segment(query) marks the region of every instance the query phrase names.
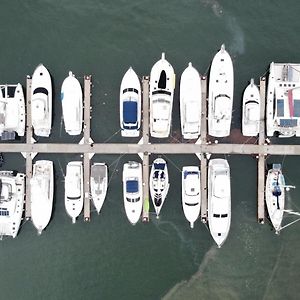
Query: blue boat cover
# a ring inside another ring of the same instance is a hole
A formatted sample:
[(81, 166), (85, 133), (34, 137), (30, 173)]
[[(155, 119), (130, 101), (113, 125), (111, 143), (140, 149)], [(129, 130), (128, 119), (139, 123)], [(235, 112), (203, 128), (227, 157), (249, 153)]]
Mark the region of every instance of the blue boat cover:
[(297, 119), (280, 119), (280, 126), (283, 127), (296, 127), (297, 125)]
[(129, 193), (134, 193), (138, 192), (138, 181), (136, 180), (128, 180), (126, 183), (126, 192)]
[(137, 121), (137, 102), (131, 101), (124, 101), (123, 104), (123, 119), (124, 123), (136, 123)]

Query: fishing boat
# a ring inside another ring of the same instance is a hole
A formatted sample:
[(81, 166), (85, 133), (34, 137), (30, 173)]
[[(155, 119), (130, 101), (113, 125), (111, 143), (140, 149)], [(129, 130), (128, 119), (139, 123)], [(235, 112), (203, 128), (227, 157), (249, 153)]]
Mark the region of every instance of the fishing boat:
[(103, 163), (94, 163), (91, 167), (91, 180), (90, 178), (91, 192), (92, 200), (96, 209), (98, 214), (99, 214), (104, 202), (106, 196), (108, 184), (108, 170), (107, 166)]
[(72, 161), (67, 164), (65, 180), (65, 206), (67, 213), (72, 219), (72, 223), (75, 223), (77, 218), (81, 212), (83, 207), (83, 169), (81, 161)]
[(233, 66), (231, 58), (227, 51), (225, 49), (225, 45), (223, 44), (220, 50), (214, 57), (211, 66), (209, 81), (208, 111), (208, 134), (215, 137), (225, 137), (230, 135), (230, 131), (232, 114), (233, 100), (234, 78)]
[(142, 211), (143, 203), (142, 198), (143, 194), (142, 185), (142, 168), (141, 164), (134, 161), (130, 161), (124, 164), (123, 169), (123, 195), (125, 211), (128, 219), (132, 225), (135, 225), (138, 221), (141, 215)]
[(3, 236), (11, 236), (14, 238), (17, 236), (21, 222), (24, 206), (25, 182), (25, 174), (20, 173), (16, 173), (12, 171), (0, 171), (0, 237), (2, 240)]
[(223, 245), (228, 235), (230, 229), (231, 217), (231, 193), (230, 170), (227, 160), (223, 159), (212, 159), (209, 161), (208, 172), (208, 219), (209, 227), (211, 235), (219, 248)]
[(244, 92), (243, 96), (243, 100), (242, 123), (242, 134), (245, 136), (255, 136), (259, 133), (260, 115), (260, 93), (258, 87), (255, 85), (253, 77)]
[(43, 64), (39, 64), (35, 70), (32, 77), (31, 96), (31, 109), (32, 125), (36, 136), (49, 137), (51, 131), (52, 121), (52, 84), (50, 75), (48, 71)]
[(182, 169), (182, 205), (184, 214), (186, 218), (190, 223), (190, 227), (192, 228), (194, 227), (194, 223), (198, 218), (200, 213), (201, 203), (200, 180), (200, 172), (199, 167), (195, 166), (184, 166)]
[(162, 53), (161, 59), (155, 63), (151, 70), (150, 77), (150, 93), (149, 97), (150, 103), (150, 133), (152, 137), (161, 138), (165, 138), (169, 136), (170, 132), (171, 122), (172, 116), (173, 98), (175, 86), (175, 75), (174, 70), (170, 63), (165, 59), (165, 53)]
[(120, 88), (120, 119), (121, 135), (124, 137), (138, 137), (140, 133), (141, 117), (141, 86), (140, 81), (137, 75), (131, 66), (127, 71), (123, 77)]
[(160, 212), (165, 200), (168, 193), (169, 187), (169, 178), (167, 164), (165, 160), (161, 158), (156, 158), (153, 162), (151, 169), (150, 176), (150, 184), (149, 182), (150, 189), (150, 193), (152, 200), (153, 205), (158, 219)]
[(185, 139), (196, 139), (199, 137), (201, 128), (201, 110), (202, 108), (201, 103), (202, 99), (201, 92), (201, 81), (200, 76), (197, 70), (193, 67), (191, 61), (188, 66), (182, 74), (180, 82), (180, 108), (181, 128), (182, 134)]
[(66, 132), (70, 135), (80, 135), (82, 131), (83, 113), (83, 98), (82, 89), (80, 84), (78, 80), (73, 73), (69, 70), (69, 75), (64, 79), (61, 89), (61, 98), (63, 118)]

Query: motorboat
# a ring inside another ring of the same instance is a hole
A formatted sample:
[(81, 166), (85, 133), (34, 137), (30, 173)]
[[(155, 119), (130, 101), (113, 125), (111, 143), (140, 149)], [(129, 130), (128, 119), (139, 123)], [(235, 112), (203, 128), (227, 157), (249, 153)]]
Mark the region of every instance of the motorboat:
[(141, 164), (134, 161), (130, 161), (124, 164), (123, 169), (123, 195), (125, 211), (128, 219), (132, 225), (136, 224), (140, 218), (142, 212), (143, 204), (142, 174), (142, 168)]
[(246, 88), (243, 95), (243, 100), (242, 123), (242, 134), (245, 136), (255, 136), (259, 133), (260, 117), (260, 94), (259, 90), (257, 86), (254, 82), (254, 79), (251, 79), (250, 83)]
[(72, 219), (72, 223), (75, 223), (77, 218), (81, 212), (83, 208), (83, 169), (81, 161), (72, 161), (67, 164), (65, 180), (65, 207), (68, 214)]
[(16, 173), (12, 171), (0, 171), (0, 237), (2, 240), (3, 236), (11, 236), (14, 238), (17, 236), (21, 222), (24, 206), (25, 184), (25, 174), (20, 173)]
[(212, 236), (219, 248), (223, 245), (228, 235), (230, 229), (231, 217), (231, 192), (230, 169), (227, 160), (223, 159), (212, 159), (209, 161), (208, 172), (208, 220), (210, 232)]
[(150, 77), (150, 93), (149, 97), (150, 103), (150, 136), (158, 138), (165, 138), (169, 136), (170, 132), (171, 122), (172, 116), (173, 98), (175, 86), (175, 75), (174, 70), (170, 63), (165, 59), (165, 53), (162, 53), (161, 59), (155, 63), (151, 70)]
[(102, 163), (94, 163), (91, 167), (91, 177), (90, 181), (91, 191), (92, 200), (96, 209), (98, 214), (99, 214), (104, 202), (106, 196), (108, 185), (108, 169), (106, 164)]
[(82, 89), (80, 83), (73, 73), (69, 70), (69, 75), (64, 79), (61, 89), (61, 98), (63, 118), (66, 132), (70, 135), (80, 135), (82, 131), (83, 117), (83, 98)]
[(53, 167), (53, 162), (48, 160), (39, 160), (34, 163), (32, 177), (30, 181), (31, 189), (31, 219), (35, 227), (40, 235), (49, 223), (51, 218), (52, 213), (53, 201), (53, 188), (54, 184)]
[(184, 214), (186, 218), (190, 223), (190, 227), (193, 228), (195, 222), (198, 218), (200, 213), (201, 205), (201, 201), (200, 178), (200, 172), (199, 167), (195, 166), (184, 166), (182, 169), (182, 205)]
[(36, 136), (49, 137), (51, 131), (52, 121), (52, 84), (50, 75), (48, 71), (44, 65), (40, 63), (35, 70), (32, 77), (31, 92), (31, 109), (32, 125)]
[(151, 169), (150, 176), (150, 180), (149, 185), (150, 189), (150, 193), (152, 200), (153, 205), (158, 219), (160, 212), (165, 200), (168, 193), (169, 187), (169, 178), (167, 164), (165, 160), (161, 158), (156, 158), (153, 162)]
[(131, 66), (127, 71), (123, 77), (120, 88), (120, 119), (121, 135), (124, 137), (138, 137), (140, 133), (141, 119), (141, 86), (140, 81), (137, 75)]
[(220, 50), (214, 57), (211, 66), (209, 78), (208, 112), (208, 134), (215, 137), (225, 137), (230, 135), (231, 120), (232, 116), (233, 100), (234, 78), (233, 66), (231, 58), (229, 54), (225, 49), (225, 45), (223, 44)]
[(201, 81), (200, 76), (198, 72), (192, 65), (190, 62), (188, 66), (182, 74), (180, 82), (180, 108), (181, 128), (182, 134), (185, 139), (196, 139), (199, 137), (201, 129), (201, 112), (202, 107), (201, 103), (202, 99), (201, 90)]

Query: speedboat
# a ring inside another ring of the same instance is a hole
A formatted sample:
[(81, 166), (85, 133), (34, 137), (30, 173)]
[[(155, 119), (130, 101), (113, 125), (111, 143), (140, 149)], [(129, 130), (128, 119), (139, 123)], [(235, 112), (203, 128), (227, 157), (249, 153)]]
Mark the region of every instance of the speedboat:
[(134, 70), (130, 67), (125, 74), (122, 80), (120, 88), (120, 119), (121, 135), (124, 137), (138, 137), (140, 133), (141, 117), (141, 88), (140, 81), (137, 75)]
[(242, 124), (242, 134), (245, 136), (255, 136), (259, 133), (260, 113), (260, 93), (258, 88), (255, 84), (253, 79), (251, 79), (250, 83), (245, 90), (243, 96), (243, 101)]
[(69, 76), (64, 79), (61, 89), (61, 98), (63, 118), (66, 132), (70, 135), (80, 135), (82, 131), (83, 113), (83, 98), (82, 89), (80, 84), (73, 73), (69, 70)]
[(72, 161), (67, 164), (65, 180), (65, 207), (68, 214), (72, 219), (72, 223), (75, 223), (77, 218), (81, 212), (83, 207), (83, 169), (81, 161)]
[(53, 187), (54, 183), (53, 170), (53, 162), (48, 160), (37, 160), (33, 166), (33, 173), (32, 177), (30, 181), (31, 187), (31, 219), (39, 234), (39, 236), (49, 223), (51, 217), (53, 204)]
[(272, 136), (275, 132), (281, 137), (290, 137), (295, 135), (299, 138), (300, 134), (300, 64), (282, 63), (276, 63), (272, 62), (270, 65), (270, 70), (268, 79), (268, 83), (266, 101), (266, 116), (267, 136)]
[(185, 139), (196, 139), (199, 137), (201, 128), (201, 103), (202, 99), (201, 90), (201, 81), (200, 76), (198, 72), (192, 65), (190, 62), (188, 66), (182, 74), (180, 82), (180, 108), (181, 128), (182, 134)]
[(198, 218), (200, 213), (201, 203), (200, 180), (200, 172), (199, 167), (195, 166), (184, 166), (182, 169), (182, 205), (184, 214), (186, 218), (190, 223), (190, 227), (192, 228), (194, 227), (194, 223)]
[(14, 174), (14, 171), (0, 171), (0, 238), (2, 239), (3, 236), (11, 236), (14, 238), (17, 236), (22, 218), (23, 211), (24, 205), (25, 183), (25, 175), (21, 173)]
[(143, 195), (142, 184), (142, 168), (141, 164), (134, 161), (130, 161), (124, 164), (123, 169), (123, 195), (125, 211), (128, 219), (132, 225), (135, 225), (138, 221), (142, 213), (143, 203), (142, 199)]
[(104, 202), (106, 196), (108, 184), (108, 170), (107, 166), (103, 163), (94, 163), (91, 167), (91, 178), (90, 182), (91, 188), (91, 192), (92, 200), (96, 209), (98, 213), (99, 214)]
[(170, 63), (165, 59), (165, 53), (162, 53), (162, 57), (159, 61), (155, 63), (151, 70), (150, 77), (150, 93), (149, 97), (150, 101), (150, 133), (152, 137), (161, 138), (165, 138), (169, 136), (170, 132), (171, 123), (172, 115), (173, 97), (175, 86), (175, 75), (174, 70)]
[(167, 164), (165, 160), (161, 158), (156, 158), (158, 159), (155, 159), (152, 165), (150, 175), (150, 184), (149, 182), (150, 189), (150, 193), (157, 217), (158, 219), (160, 212), (160, 211), (166, 198), (169, 188), (169, 180)]
[(234, 78), (233, 66), (232, 61), (230, 56), (226, 50), (224, 44), (223, 44), (220, 51), (214, 56), (211, 66), (209, 81), (208, 111), (208, 134), (215, 137), (225, 137), (230, 135), (230, 131), (232, 114), (233, 100)]
[(31, 105), (32, 125), (36, 136), (49, 137), (51, 131), (52, 121), (52, 84), (50, 75), (48, 71), (43, 64), (39, 64), (35, 70), (32, 77), (31, 96)]
[(230, 173), (230, 169), (227, 160), (223, 159), (212, 159), (209, 161), (208, 172), (208, 219), (210, 232), (212, 236), (219, 248), (223, 245), (228, 235), (230, 229), (231, 217), (231, 192)]

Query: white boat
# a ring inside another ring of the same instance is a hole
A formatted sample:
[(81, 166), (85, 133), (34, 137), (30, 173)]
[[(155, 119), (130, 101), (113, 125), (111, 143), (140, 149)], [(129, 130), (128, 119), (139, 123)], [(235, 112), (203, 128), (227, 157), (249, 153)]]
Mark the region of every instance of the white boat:
[(225, 241), (228, 235), (230, 229), (231, 217), (231, 193), (230, 170), (227, 160), (223, 159), (213, 159), (209, 161), (208, 172), (208, 220), (210, 232), (218, 247), (221, 247)]
[(242, 123), (242, 134), (245, 136), (255, 136), (259, 133), (260, 115), (260, 93), (258, 88), (255, 84), (253, 79), (251, 79), (250, 83), (245, 90), (243, 96), (243, 100)]
[(161, 158), (156, 158), (153, 162), (151, 169), (150, 176), (150, 184), (149, 182), (150, 189), (150, 193), (152, 200), (153, 205), (158, 219), (160, 212), (160, 211), (163, 205), (169, 190), (169, 178), (167, 164), (165, 160)]
[(32, 77), (31, 96), (31, 106), (32, 124), (34, 131), (35, 135), (43, 137), (49, 137), (51, 131), (52, 121), (52, 84), (50, 75), (48, 71), (43, 64), (39, 64), (35, 70)]
[(225, 137), (230, 135), (230, 131), (232, 114), (233, 100), (234, 78), (233, 66), (232, 61), (230, 56), (226, 50), (224, 44), (223, 44), (220, 51), (215, 55), (211, 65), (209, 80), (208, 112), (208, 134), (215, 137)]
[(48, 160), (37, 160), (33, 166), (33, 173), (32, 177), (30, 181), (31, 189), (31, 219), (39, 234), (45, 229), (49, 222), (52, 214), (53, 200), (53, 187), (54, 183), (53, 170), (53, 162)]
[(201, 203), (200, 179), (200, 172), (199, 167), (195, 166), (184, 166), (182, 169), (182, 205), (184, 214), (186, 218), (190, 223), (190, 227), (192, 228), (194, 227), (194, 223), (198, 218), (200, 213)]
[(143, 202), (142, 197), (143, 199), (142, 178), (142, 168), (141, 164), (133, 161), (128, 161), (130, 162), (124, 164), (123, 169), (123, 195), (125, 211), (128, 219), (132, 225), (135, 225), (138, 221), (140, 217), (142, 212)]
[(150, 103), (150, 133), (152, 137), (161, 138), (165, 138), (169, 136), (170, 132), (171, 122), (172, 116), (173, 98), (175, 86), (175, 75), (174, 70), (170, 63), (165, 59), (165, 53), (162, 53), (162, 57), (159, 61), (155, 63), (151, 70), (150, 77), (150, 93), (149, 97)]
[(138, 137), (140, 133), (141, 117), (141, 86), (140, 81), (137, 75), (134, 70), (130, 67), (125, 74), (122, 80), (120, 88), (120, 119), (121, 135), (124, 137)]
[(72, 223), (75, 223), (77, 218), (81, 212), (83, 207), (83, 169), (81, 161), (72, 161), (67, 164), (65, 180), (65, 207), (68, 214), (72, 219)]
[(181, 128), (182, 134), (185, 139), (196, 139), (199, 137), (201, 129), (201, 112), (202, 107), (201, 103), (202, 99), (201, 90), (201, 81), (200, 76), (198, 72), (192, 65), (190, 62), (188, 66), (182, 74), (180, 82), (180, 108)]
[(64, 79), (61, 89), (61, 98), (63, 118), (66, 132), (70, 135), (80, 135), (82, 131), (83, 113), (83, 98), (82, 89), (80, 84), (73, 73), (69, 70), (69, 76)]
[(103, 163), (94, 163), (91, 167), (91, 180), (90, 178), (91, 192), (92, 200), (96, 209), (98, 213), (99, 214), (104, 202), (106, 196), (108, 184), (108, 170), (107, 166)]
[(3, 236), (11, 236), (14, 238), (17, 236), (22, 218), (24, 206), (25, 182), (25, 175), (21, 173), (17, 173), (16, 176), (13, 171), (0, 171), (0, 238), (2, 239)]
[(20, 136), (24, 136), (25, 128), (25, 104), (24, 95), (22, 87), (20, 83), (16, 85), (0, 85), (0, 136), (2, 136), (3, 132), (16, 132)]
[(275, 132), (279, 134), (279, 137), (290, 137), (294, 135), (300, 136), (300, 64), (282, 63), (276, 63), (272, 62), (270, 65), (270, 71), (268, 81), (266, 104), (266, 114), (267, 136), (273, 136)]

